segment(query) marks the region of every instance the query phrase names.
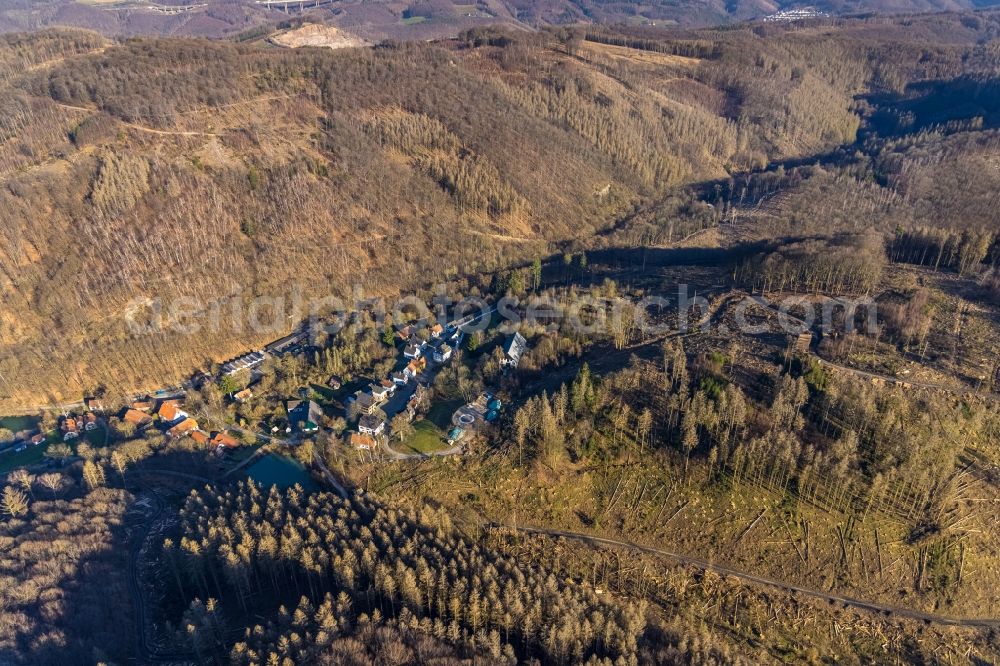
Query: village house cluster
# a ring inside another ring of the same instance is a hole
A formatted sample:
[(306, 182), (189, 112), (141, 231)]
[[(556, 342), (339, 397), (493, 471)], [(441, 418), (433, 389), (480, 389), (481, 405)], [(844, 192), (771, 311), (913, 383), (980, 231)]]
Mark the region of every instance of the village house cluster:
[(130, 423), (137, 429), (147, 428), (155, 422), (172, 438), (188, 437), (201, 446), (212, 449), (219, 453), (235, 448), (240, 445), (240, 441), (224, 430), (211, 432), (201, 429), (197, 421), (183, 409), (183, 400), (179, 398), (164, 398), (157, 401), (146, 396), (133, 401), (125, 410), (121, 417), (122, 421)]
[(398, 391), (406, 391), (412, 382), (413, 388), (405, 402), (394, 409), (394, 413), (405, 413), (410, 421), (415, 417), (418, 405), (422, 402), (430, 389), (425, 374), (430, 364), (441, 365), (451, 361), (455, 350), (462, 344), (464, 333), (459, 327), (445, 327), (438, 322), (428, 328), (428, 339), (423, 339), (417, 335), (419, 324), (413, 324), (402, 327), (397, 333), (397, 337), (405, 342), (400, 365), (385, 378), (378, 379), (365, 388), (357, 391), (348, 399), (348, 413), (357, 416), (356, 429), (350, 433), (349, 441), (355, 448), (370, 450), (384, 442), (388, 434), (387, 414), (382, 410), (396, 396)]

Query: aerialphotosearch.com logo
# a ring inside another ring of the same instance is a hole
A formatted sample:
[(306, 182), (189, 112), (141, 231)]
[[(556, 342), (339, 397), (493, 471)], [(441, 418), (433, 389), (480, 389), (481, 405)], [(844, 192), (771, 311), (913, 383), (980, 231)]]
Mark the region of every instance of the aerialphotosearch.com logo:
[(600, 287), (592, 292), (543, 293), (487, 299), (479, 296), (452, 297), (443, 283), (435, 287), (429, 302), (411, 293), (392, 300), (365, 296), (362, 285), (355, 285), (349, 298), (335, 296), (307, 297), (300, 285), (292, 285), (287, 294), (246, 296), (241, 294), (207, 302), (189, 296), (170, 299), (137, 299), (126, 308), (124, 317), (129, 330), (136, 335), (170, 332), (193, 335), (204, 332), (282, 336), (294, 330), (309, 332), (312, 340), (338, 333), (347, 326), (369, 324), (381, 330), (389, 324), (401, 328), (409, 323), (416, 328), (436, 322), (462, 329), (466, 334), (494, 327), (509, 331), (525, 326), (555, 330), (567, 328), (581, 335), (624, 334), (632, 338), (647, 338), (673, 333), (704, 332), (756, 334), (781, 332), (792, 335), (817, 328), (822, 333), (876, 332), (878, 325), (876, 302), (869, 297), (853, 299), (798, 295), (773, 298), (733, 291), (708, 297), (685, 284), (678, 284), (674, 296), (648, 295), (635, 299), (616, 294), (607, 296)]

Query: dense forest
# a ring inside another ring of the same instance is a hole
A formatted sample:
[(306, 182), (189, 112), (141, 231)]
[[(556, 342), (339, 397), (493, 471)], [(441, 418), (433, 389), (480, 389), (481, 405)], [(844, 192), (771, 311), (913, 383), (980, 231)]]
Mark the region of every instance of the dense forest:
[[(418, 511), (394, 509), (361, 497), (347, 503), (334, 494), (264, 493), (253, 484), (233, 491), (193, 494), (184, 508), (181, 541), (167, 544), (165, 558), (176, 570), (179, 595), (196, 595), (185, 618), (187, 638), (200, 655), (223, 648), (221, 618), (212, 612), (211, 599), (225, 599), (246, 608), (251, 598), (259, 609), (264, 598), (287, 604), (268, 626), (247, 627), (245, 638), (231, 648), (232, 663), (303, 662), (358, 658), (364, 636), (373, 633), (448, 646), (497, 663), (517, 663), (535, 656), (547, 663), (613, 663), (619, 659), (634, 660), (644, 622), (642, 605), (602, 600), (592, 590), (560, 580), (550, 572), (529, 567), (480, 547), (457, 534), (446, 514), (428, 509)], [(383, 650), (409, 650), (383, 637)]]

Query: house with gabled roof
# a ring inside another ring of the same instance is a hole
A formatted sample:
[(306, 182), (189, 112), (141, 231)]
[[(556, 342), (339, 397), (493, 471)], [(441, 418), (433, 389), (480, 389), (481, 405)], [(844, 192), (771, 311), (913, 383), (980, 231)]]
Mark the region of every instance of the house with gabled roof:
[(436, 347), (433, 356), (435, 363), (446, 363), (452, 356), (453, 350), (451, 346), (446, 343), (443, 343)]
[(288, 416), (289, 430), (294, 429), (304, 432), (315, 432), (318, 428), (323, 415), (321, 407), (315, 402), (311, 400), (289, 400), (286, 404), (286, 408)]
[(358, 431), (363, 434), (367, 434), (373, 436), (378, 436), (384, 432), (386, 425), (384, 419), (370, 414), (365, 414), (360, 419), (358, 425)]
[(394, 382), (388, 381), (375, 383), (370, 385), (369, 390), (373, 397), (381, 401), (385, 401), (389, 397), (394, 394), (396, 386)]
[(398, 329), (396, 335), (401, 340), (408, 340), (412, 338), (416, 332), (416, 328), (413, 324), (408, 324)]
[(215, 433), (210, 441), (211, 444), (216, 447), (231, 448), (235, 448), (239, 446), (241, 442), (225, 431), (220, 431)]
[(142, 412), (147, 412), (151, 411), (154, 405), (153, 401), (147, 398), (134, 401), (131, 406), (131, 409)]
[(411, 360), (403, 370), (409, 377), (414, 378), (422, 372), (426, 367), (426, 359), (421, 358)]
[(179, 437), (198, 429), (198, 424), (193, 418), (187, 417), (169, 429), (167, 434), (171, 437)]
[(65, 416), (61, 423), (61, 431), (63, 435), (63, 440), (67, 441), (78, 438), (80, 434), (81, 426), (73, 416)]
[(426, 348), (426, 343), (418, 338), (411, 338), (404, 349), (404, 357), (410, 359), (418, 359), (422, 357)]
[(126, 411), (122, 418), (123, 421), (130, 423), (135, 426), (140, 427), (149, 423), (152, 419), (148, 414), (136, 409), (132, 408)]
[(167, 423), (172, 423), (183, 419), (188, 416), (179, 406), (179, 402), (175, 400), (165, 400), (160, 405), (157, 414), (161, 420)]
[(527, 343), (524, 337), (519, 333), (514, 333), (505, 343), (503, 347), (504, 358), (501, 360), (501, 364), (507, 366), (516, 368), (520, 361), (522, 354), (527, 350)]
[(371, 435), (359, 432), (352, 432), (350, 435), (350, 442), (356, 449), (369, 450), (373, 450), (377, 447), (377, 443)]

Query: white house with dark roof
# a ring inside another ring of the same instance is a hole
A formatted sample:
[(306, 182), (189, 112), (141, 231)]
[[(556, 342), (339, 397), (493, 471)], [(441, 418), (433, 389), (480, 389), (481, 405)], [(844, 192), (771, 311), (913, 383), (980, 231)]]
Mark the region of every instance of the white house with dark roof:
[(451, 358), (453, 351), (452, 347), (446, 343), (442, 343), (436, 347), (433, 354), (434, 361), (437, 363), (445, 363)]
[(516, 368), (520, 361), (521, 356), (527, 348), (527, 343), (524, 337), (520, 333), (516, 333), (505, 342), (503, 349), (504, 358), (501, 362), (503, 365)]
[(373, 436), (378, 436), (384, 432), (386, 425), (384, 420), (374, 415), (366, 414), (360, 418), (358, 425), (358, 433), (367, 434)]
[(416, 338), (411, 338), (410, 340), (404, 349), (404, 357), (415, 360), (423, 356), (426, 343)]

